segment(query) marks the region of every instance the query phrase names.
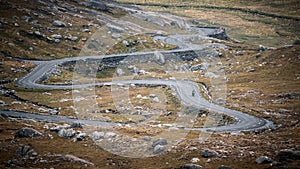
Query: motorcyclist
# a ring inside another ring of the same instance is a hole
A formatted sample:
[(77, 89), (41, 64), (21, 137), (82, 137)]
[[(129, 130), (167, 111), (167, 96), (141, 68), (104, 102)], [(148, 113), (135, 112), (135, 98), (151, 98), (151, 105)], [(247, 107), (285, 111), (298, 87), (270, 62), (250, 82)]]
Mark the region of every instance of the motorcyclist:
[(192, 91), (192, 96), (195, 96), (195, 90)]

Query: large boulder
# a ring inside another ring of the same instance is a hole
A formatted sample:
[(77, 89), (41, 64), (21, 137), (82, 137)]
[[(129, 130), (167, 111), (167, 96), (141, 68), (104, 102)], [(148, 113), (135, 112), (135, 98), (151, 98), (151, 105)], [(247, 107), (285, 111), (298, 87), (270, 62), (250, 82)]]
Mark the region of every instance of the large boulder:
[(31, 128), (29, 128), (25, 127), (21, 129), (16, 132), (15, 135), (16, 138), (28, 138), (39, 137), (43, 136), (43, 134), (39, 132), (38, 131)]

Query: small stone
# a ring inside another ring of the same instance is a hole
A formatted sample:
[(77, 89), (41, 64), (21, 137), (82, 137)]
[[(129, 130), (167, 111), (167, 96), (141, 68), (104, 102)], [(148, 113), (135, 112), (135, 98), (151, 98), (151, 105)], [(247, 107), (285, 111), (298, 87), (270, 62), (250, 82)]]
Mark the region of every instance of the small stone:
[(28, 16), (22, 16), (21, 19), (25, 20), (27, 22), (31, 22), (32, 20), (33, 19)]
[(163, 152), (166, 148), (162, 145), (156, 145), (154, 148), (153, 153), (156, 154)]
[(261, 53), (258, 53), (254, 56), (257, 58), (261, 57)]
[(226, 166), (222, 165), (217, 169), (231, 169), (233, 168)]
[(153, 99), (153, 98), (158, 97), (154, 94), (150, 94), (149, 97)]
[(26, 138), (26, 137), (28, 138), (39, 137), (43, 136), (43, 134), (31, 128), (29, 128), (25, 127), (21, 129), (16, 132), (15, 135), (16, 138)]
[(62, 35), (56, 34), (54, 34), (50, 36), (53, 38), (56, 39), (62, 39)]
[(267, 164), (272, 163), (273, 160), (270, 158), (266, 156), (261, 156), (256, 159), (256, 163), (261, 164)]
[(197, 162), (201, 160), (198, 158), (192, 158), (191, 161), (192, 163), (196, 163)]
[(13, 47), (16, 45), (13, 43), (8, 43), (8, 46)]
[(114, 33), (110, 36), (112, 36), (112, 38), (117, 39), (121, 38), (122, 36), (119, 34)]
[(117, 76), (123, 76), (125, 73), (122, 69), (118, 68), (116, 72)]
[(241, 56), (245, 54), (241, 51), (238, 51), (236, 54), (239, 56)]
[(265, 46), (261, 45), (259, 45), (259, 49), (258, 47), (259, 51), (265, 51), (266, 50)]
[(66, 27), (66, 24), (63, 22), (58, 20), (54, 20), (56, 21), (53, 21), (52, 25), (54, 26), (61, 27)]
[(194, 164), (186, 164), (182, 167), (179, 168), (181, 169), (202, 169), (202, 166)]
[(84, 32), (90, 32), (90, 30), (86, 28), (86, 29), (81, 30)]
[(1, 100), (0, 101), (0, 106), (5, 106), (6, 105), (5, 101)]
[(152, 99), (154, 102), (159, 103), (161, 101), (157, 98), (159, 97), (156, 97)]
[(58, 115), (59, 113), (57, 110), (53, 109), (51, 109), (50, 112), (51, 115)]
[(246, 71), (248, 72), (255, 72), (255, 69), (253, 68), (251, 68)]
[(73, 41), (77, 41), (78, 39), (78, 37), (71, 37), (70, 40)]
[(219, 155), (216, 151), (208, 149), (205, 149), (201, 151), (201, 156), (205, 158), (210, 158), (215, 157)]

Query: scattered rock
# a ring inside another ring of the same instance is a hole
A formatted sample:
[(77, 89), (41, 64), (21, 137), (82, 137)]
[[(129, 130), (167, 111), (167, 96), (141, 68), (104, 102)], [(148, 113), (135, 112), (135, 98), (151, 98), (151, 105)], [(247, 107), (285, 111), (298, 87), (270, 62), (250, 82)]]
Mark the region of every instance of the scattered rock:
[(246, 71), (249, 72), (255, 72), (255, 69), (254, 68), (250, 68)]
[(268, 164), (273, 162), (274, 161), (270, 158), (266, 156), (261, 156), (256, 159), (256, 163), (261, 164)]
[(179, 168), (181, 169), (202, 169), (202, 166), (194, 164), (186, 164), (182, 167)]
[(191, 161), (192, 163), (196, 163), (197, 162), (201, 160), (198, 158), (192, 158)]
[(28, 138), (39, 137), (43, 136), (43, 134), (31, 128), (29, 128), (25, 127), (21, 129), (16, 132), (15, 135), (16, 138)]
[(75, 131), (72, 129), (62, 129), (58, 132), (58, 136), (66, 138), (70, 138), (74, 136), (75, 135)]
[(53, 21), (52, 24), (53, 26), (62, 27), (66, 27), (66, 24), (64, 22), (57, 20)]
[(61, 157), (65, 160), (66, 160), (76, 163), (78, 163), (82, 165), (94, 166), (94, 164), (90, 162), (85, 160), (72, 155), (70, 155), (68, 154)]
[(261, 45), (260, 44), (258, 50), (261, 51), (265, 51), (266, 50), (265, 46)]
[(139, 99), (140, 99), (144, 97), (140, 94), (139, 94), (135, 97)]
[(201, 156), (205, 158), (210, 158), (215, 157), (219, 155), (216, 151), (208, 149), (205, 149), (201, 151)]
[(151, 141), (152, 138), (149, 136), (145, 136), (141, 138), (143, 139), (141, 140), (148, 141), (146, 142)]
[(83, 128), (82, 124), (80, 123), (73, 123), (69, 126), (72, 128)]
[(116, 72), (117, 76), (123, 76), (125, 73), (122, 69), (118, 68)]
[(58, 39), (62, 39), (62, 35), (57, 34), (53, 34), (52, 36), (51, 34), (51, 38)]
[(277, 96), (278, 98), (291, 99), (300, 99), (300, 92), (289, 92), (287, 93), (282, 93)]
[(122, 35), (120, 34), (114, 33), (110, 36), (112, 36), (112, 38), (117, 39), (122, 37)]
[(203, 75), (206, 77), (213, 78), (217, 78), (219, 76), (211, 72), (208, 72)]
[(257, 58), (261, 57), (261, 53), (258, 53), (254, 56)]
[(90, 30), (86, 28), (81, 31), (85, 32), (90, 32)]
[(238, 51), (236, 54), (239, 56), (241, 56), (245, 54), (241, 51)]
[(152, 145), (152, 147), (156, 147), (158, 145), (167, 145), (168, 144), (166, 139), (162, 138), (158, 138), (160, 139), (155, 140)]
[(31, 22), (32, 20), (32, 18), (28, 16), (22, 16), (21, 19), (25, 20), (27, 22)]
[(226, 166), (222, 165), (217, 169), (231, 169), (233, 168)]
[(113, 132), (107, 132), (106, 134), (105, 132), (104, 138), (112, 138), (117, 136), (117, 134)]
[(97, 140), (103, 139), (105, 135), (105, 133), (103, 132), (94, 131), (91, 135), (90, 138), (91, 136), (92, 140), (96, 141)]
[(21, 147), (20, 147), (16, 150), (15, 155), (17, 157), (24, 157), (26, 155), (31, 155), (36, 156), (37, 154), (32, 148), (31, 150), (29, 146), (23, 146)]
[(156, 145), (154, 148), (153, 153), (156, 154), (163, 152), (166, 148), (162, 145)]
[(159, 97), (156, 97), (152, 99), (153, 101), (154, 102), (159, 103), (160, 102), (158, 98)]
[(0, 106), (5, 106), (6, 105), (5, 101), (1, 100), (0, 101)]
[(69, 38), (69, 40), (74, 41), (74, 42), (78, 40), (78, 37), (74, 36), (74, 37)]
[(63, 125), (58, 125), (50, 128), (50, 131), (59, 132), (59, 131), (68, 127), (70, 126), (67, 124)]
[(51, 115), (58, 115), (59, 113), (57, 110), (53, 109), (51, 109), (50, 112)]
[(300, 160), (300, 151), (295, 151), (288, 149), (283, 149), (285, 150), (280, 150), (278, 154), (277, 155), (277, 156), (280, 162), (281, 161), (287, 161)]
[(190, 70), (192, 71), (196, 71), (200, 70), (204, 71), (205, 70), (209, 67), (208, 63), (204, 62), (204, 63), (199, 64), (192, 66), (191, 66)]
[(86, 137), (86, 133), (80, 133), (76, 136), (76, 140), (74, 141), (81, 141), (85, 139)]
[(154, 94), (150, 94), (149, 96), (151, 99), (155, 99), (153, 98), (158, 97)]

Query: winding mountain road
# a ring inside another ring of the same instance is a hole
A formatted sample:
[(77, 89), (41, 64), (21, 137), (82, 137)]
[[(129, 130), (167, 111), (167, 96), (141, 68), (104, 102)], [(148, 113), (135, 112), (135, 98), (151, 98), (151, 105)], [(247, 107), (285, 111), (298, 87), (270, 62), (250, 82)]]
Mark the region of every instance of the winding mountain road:
[[(252, 116), (239, 111), (229, 109), (210, 102), (204, 99), (197, 84), (195, 82), (184, 80), (171, 80), (153, 79), (131, 80), (127, 80), (107, 82), (102, 82), (73, 85), (49, 85), (37, 83), (48, 76), (54, 69), (55, 71), (57, 65), (67, 62), (90, 59), (100, 59), (112, 57), (120, 57), (135, 56), (137, 57), (142, 55), (153, 54), (153, 52), (136, 52), (138, 53), (125, 54), (81, 57), (60, 59), (59, 60), (45, 61), (40, 63), (28, 74), (24, 77), (16, 81), (16, 85), (33, 89), (46, 89), (50, 90), (63, 89), (74, 89), (97, 85), (106, 85), (129, 84), (164, 85), (171, 86), (176, 92), (183, 105), (190, 106), (199, 109), (207, 109), (234, 117), (235, 121), (233, 124), (221, 126), (210, 126), (199, 128), (187, 128), (185, 129), (192, 130), (224, 132), (233, 132), (250, 131), (268, 128), (273, 128), (273, 123), (265, 119)], [(1, 110), (0, 114), (11, 117), (18, 118), (25, 118), (39, 121), (58, 122), (79, 122), (84, 124), (97, 125), (121, 125), (120, 123), (116, 123), (99, 121), (88, 120), (57, 116), (24, 113), (26, 112), (15, 111)], [(188, 51), (192, 49), (181, 49), (177, 50), (165, 51), (160, 52), (163, 54), (175, 52), (179, 53)], [(194, 89), (195, 95), (191, 96)]]

